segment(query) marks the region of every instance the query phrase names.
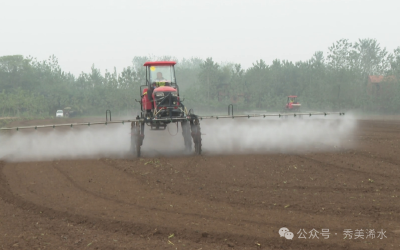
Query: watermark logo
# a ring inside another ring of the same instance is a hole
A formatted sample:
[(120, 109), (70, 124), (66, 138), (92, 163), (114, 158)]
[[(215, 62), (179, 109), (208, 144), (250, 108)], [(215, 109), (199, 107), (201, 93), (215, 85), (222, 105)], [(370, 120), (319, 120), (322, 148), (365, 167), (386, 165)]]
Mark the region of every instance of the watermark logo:
[(282, 227), (279, 231), (279, 233), (280, 237), (284, 237), (289, 240), (292, 240), (294, 236), (295, 235), (291, 232), (290, 232), (288, 228), (284, 227)]
[[(339, 237), (342, 235), (343, 239), (353, 240), (362, 239), (379, 239), (381, 240), (387, 238), (386, 231), (382, 229), (379, 231), (375, 231), (375, 229), (354, 229), (356, 230), (348, 229), (344, 229), (342, 233), (337, 233), (335, 232), (331, 234), (329, 229), (325, 228), (320, 231), (313, 228), (312, 230), (308, 232), (304, 229), (300, 229), (297, 233), (297, 239), (315, 239), (319, 240), (324, 238), (325, 240), (330, 238), (330, 236)], [(294, 237), (294, 233), (290, 232), (289, 228), (283, 227), (279, 229), (279, 233), (280, 237), (283, 237), (291, 241)]]

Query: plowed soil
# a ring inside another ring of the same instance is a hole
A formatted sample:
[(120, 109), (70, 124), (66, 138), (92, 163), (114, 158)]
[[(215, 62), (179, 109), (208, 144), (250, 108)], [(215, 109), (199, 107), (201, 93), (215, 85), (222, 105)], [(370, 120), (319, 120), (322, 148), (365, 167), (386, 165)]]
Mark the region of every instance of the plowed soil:
[[(348, 139), (352, 146), (333, 147), (325, 152), (302, 151), (289, 153), (276, 153), (229, 155), (213, 155), (206, 152), (202, 156), (188, 155), (165, 156), (161, 154), (144, 154), (144, 158), (98, 156), (87, 159), (20, 162), (2, 161), (0, 167), (0, 249), (286, 249), (400, 249), (400, 122), (395, 120), (358, 120), (356, 130)], [(278, 234), (281, 227), (287, 227), (294, 235), (292, 241)], [(321, 235), (329, 230), (330, 235)]]

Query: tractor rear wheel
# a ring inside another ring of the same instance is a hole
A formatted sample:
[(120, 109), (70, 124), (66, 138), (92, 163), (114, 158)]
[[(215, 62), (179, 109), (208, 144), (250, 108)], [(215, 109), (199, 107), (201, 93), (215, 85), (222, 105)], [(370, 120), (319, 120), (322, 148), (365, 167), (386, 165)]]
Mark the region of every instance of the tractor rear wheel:
[(201, 147), (202, 146), (201, 143), (202, 142), (198, 143), (195, 143), (195, 153), (199, 155), (201, 155), (202, 150)]
[(132, 153), (136, 154), (137, 157), (140, 157), (141, 155), (142, 135), (141, 134), (141, 124), (138, 122), (132, 122), (131, 125), (131, 149)]
[(139, 157), (141, 156), (141, 146), (136, 144), (136, 156)]
[(184, 141), (185, 149), (187, 152), (191, 152), (192, 150), (192, 143), (190, 131), (190, 127), (188, 122), (187, 121), (183, 121), (181, 122), (182, 132), (182, 136), (184, 137)]
[(193, 123), (192, 128), (192, 135), (195, 146), (195, 153), (199, 155), (201, 154), (202, 150), (202, 145), (201, 140), (202, 142), (201, 134), (200, 123), (198, 119), (196, 118)]

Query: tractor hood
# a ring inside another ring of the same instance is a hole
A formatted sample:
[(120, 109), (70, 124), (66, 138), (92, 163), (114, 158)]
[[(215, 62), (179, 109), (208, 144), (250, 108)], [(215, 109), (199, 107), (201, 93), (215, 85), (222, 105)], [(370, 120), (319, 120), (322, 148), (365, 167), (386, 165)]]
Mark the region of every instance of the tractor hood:
[(153, 90), (155, 91), (152, 92), (174, 92), (178, 91), (174, 88), (169, 86), (161, 86), (163, 87), (159, 87)]

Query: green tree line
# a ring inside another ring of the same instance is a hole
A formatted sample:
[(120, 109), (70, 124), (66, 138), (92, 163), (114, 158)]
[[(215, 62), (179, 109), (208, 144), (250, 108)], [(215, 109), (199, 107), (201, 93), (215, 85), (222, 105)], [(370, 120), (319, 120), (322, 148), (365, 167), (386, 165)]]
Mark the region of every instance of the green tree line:
[[(177, 60), (176, 72), (181, 94), (187, 106), (199, 109), (221, 109), (232, 103), (241, 110), (259, 109), (271, 111), (278, 111), (282, 109), (288, 95), (297, 95), (304, 109), (313, 110), (348, 110), (355, 109), (367, 112), (395, 113), (399, 111), (400, 99), (400, 47), (390, 53), (374, 39), (360, 39), (354, 43), (346, 39), (341, 39), (330, 46), (325, 54), (321, 51), (315, 52), (309, 60), (296, 62), (276, 59), (270, 65), (260, 58), (250, 68), (244, 69), (240, 64), (215, 62), (212, 58), (186, 58), (179, 60), (171, 56), (155, 57), (134, 57), (131, 64), (119, 72), (115, 69), (103, 73), (93, 65), (90, 72), (83, 72), (78, 76), (63, 71), (59, 65), (56, 56), (51, 56), (48, 60), (40, 61), (33, 58), (16, 55), (0, 57), (0, 116), (43, 117), (54, 116), (56, 110), (70, 107), (79, 115), (93, 115), (102, 114), (108, 108), (118, 115), (132, 115), (141, 105), (134, 100), (140, 98), (140, 85), (145, 84), (145, 68), (142, 66), (144, 62), (154, 60)], [(371, 76), (382, 76), (378, 82), (371, 82)]]

